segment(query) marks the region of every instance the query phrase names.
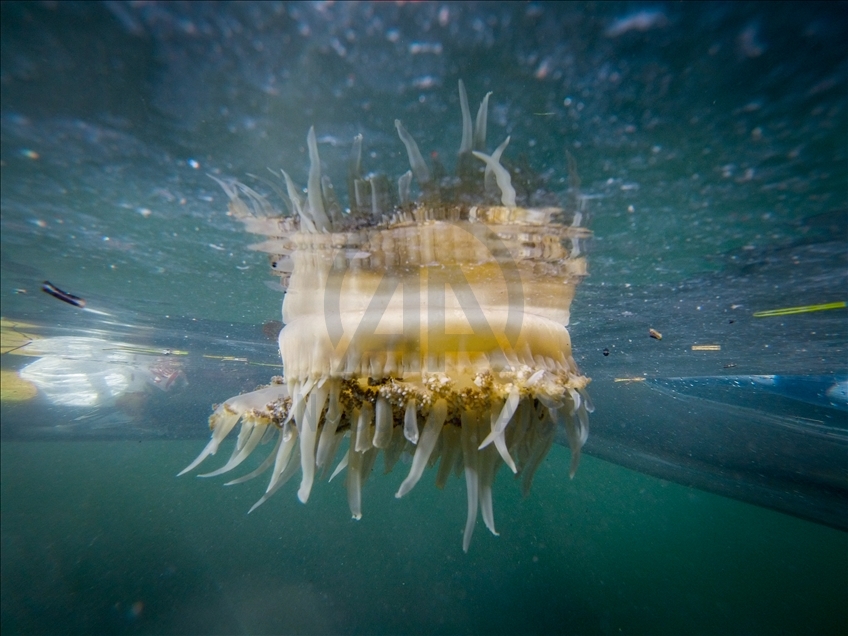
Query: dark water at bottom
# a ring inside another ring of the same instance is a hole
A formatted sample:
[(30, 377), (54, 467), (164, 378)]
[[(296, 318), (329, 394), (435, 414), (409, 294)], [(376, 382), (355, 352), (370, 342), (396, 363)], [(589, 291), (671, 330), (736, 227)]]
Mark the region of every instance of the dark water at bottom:
[(297, 501), (292, 483), (251, 516), (244, 514), (265, 488), (264, 480), (223, 489), (220, 481), (173, 477), (201, 449), (202, 440), (158, 442), (3, 442), (2, 451), (2, 633), (669, 633), (848, 633), (848, 534), (645, 476), (587, 456), (573, 481), (567, 480), (568, 450), (556, 446), (540, 470), (526, 500), (503, 469), (495, 485), (495, 515), (501, 537), (491, 537), (479, 519), (469, 554), (461, 553), (461, 536), (465, 514), (464, 483), (454, 478), (442, 493), (433, 488), (431, 472), (406, 499), (393, 499), (404, 468), (384, 477), (379, 463), (363, 491), (364, 517), (359, 523), (349, 520), (342, 483), (319, 484), (306, 507)]

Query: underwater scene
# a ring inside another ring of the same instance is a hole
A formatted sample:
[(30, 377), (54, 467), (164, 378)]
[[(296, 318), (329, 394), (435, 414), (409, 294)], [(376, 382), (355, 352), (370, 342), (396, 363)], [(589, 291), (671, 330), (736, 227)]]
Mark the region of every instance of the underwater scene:
[(0, 9), (0, 628), (6, 634), (848, 634), (848, 7), (845, 3), (209, 2), (116, 2), (2, 2)]

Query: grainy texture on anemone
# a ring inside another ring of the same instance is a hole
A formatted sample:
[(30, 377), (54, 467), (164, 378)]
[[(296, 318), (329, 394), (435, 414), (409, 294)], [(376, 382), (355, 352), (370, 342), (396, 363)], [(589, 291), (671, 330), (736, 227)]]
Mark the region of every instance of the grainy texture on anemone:
[[(315, 479), (344, 472), (351, 515), (362, 517), (361, 490), (381, 450), (388, 472), (404, 452), (412, 456), (409, 472), (395, 496), (403, 497), (418, 483), (426, 467), (437, 464), (436, 485), (441, 488), (452, 473), (464, 474), (469, 507), (462, 548), (467, 551), (480, 509), (486, 527), (495, 535), (491, 487), (502, 464), (520, 476), (526, 493), (560, 426), (564, 428), (572, 450), (571, 477), (588, 434), (588, 415), (592, 408), (585, 389), (589, 381), (575, 366), (567, 327), (574, 290), (586, 272), (580, 244), (590, 233), (580, 225), (583, 217), (579, 196), (574, 210), (519, 208), (509, 172), (500, 162), (510, 138), (486, 155), (486, 125), (489, 94), (484, 97), (473, 124), (464, 85), (458, 83), (463, 125), (455, 178), (434, 178), (412, 136), (398, 119), (394, 122), (411, 168), (398, 179), (396, 192), (385, 176), (361, 174), (362, 136), (354, 139), (348, 177), (350, 209), (343, 213), (327, 175), (322, 175), (314, 128), (307, 135), (310, 163), (306, 197), (284, 170), (286, 214), (274, 209), (265, 197), (238, 181), (216, 179), (230, 199), (229, 209), (251, 232), (268, 237), (254, 248), (271, 254), (271, 265), (286, 290), (279, 344), (285, 376), (266, 387), (225, 401), (210, 417), (212, 440), (182, 475), (216, 452), (222, 440), (241, 422), (236, 446), (225, 466), (203, 476), (216, 476), (239, 466), (262, 442), (274, 441), (274, 449), (254, 471), (232, 483), (243, 482), (271, 468), (271, 480), (256, 508), (300, 470), (299, 500), (307, 502)], [(348, 447), (334, 471), (330, 469), (340, 446)], [(413, 177), (422, 193), (416, 200), (410, 195)]]

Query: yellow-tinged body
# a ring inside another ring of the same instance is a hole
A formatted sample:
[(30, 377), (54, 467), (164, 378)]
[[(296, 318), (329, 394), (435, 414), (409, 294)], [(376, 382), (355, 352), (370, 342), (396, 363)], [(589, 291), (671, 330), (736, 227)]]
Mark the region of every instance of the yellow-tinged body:
[[(248, 230), (268, 237), (253, 247), (271, 254), (272, 267), (287, 290), (282, 309), (284, 326), (278, 338), (285, 376), (266, 388), (228, 400), (210, 417), (213, 439), (186, 472), (208, 457), (241, 419), (238, 441), (229, 462), (210, 476), (229, 471), (241, 463), (267, 435), (277, 432), (276, 449), (250, 477), (273, 465), (268, 490), (257, 506), (300, 470), (299, 499), (307, 501), (315, 479), (327, 474), (344, 438), (349, 447), (332, 476), (345, 469), (349, 505), (354, 518), (361, 517), (361, 488), (381, 450), (389, 470), (404, 451), (412, 455), (411, 467), (396, 496), (404, 496), (416, 485), (426, 467), (439, 463), (436, 482), (441, 487), (452, 472), (464, 472), (468, 496), (468, 516), (463, 547), (468, 548), (479, 508), (487, 527), (495, 534), (491, 488), (501, 464), (522, 475), (525, 490), (561, 427), (572, 446), (572, 476), (588, 432), (586, 379), (573, 361), (568, 325), (575, 288), (587, 271), (580, 243), (590, 234), (578, 224), (582, 214), (575, 212), (569, 224), (559, 208), (528, 209), (515, 205), (516, 192), (499, 160), (507, 141), (491, 156), (483, 154), (486, 136), (464, 131), (460, 162), (472, 155), (486, 164), (485, 172), (463, 173), (459, 190), (473, 190), (477, 177), (501, 190), (503, 205), (484, 204), (465, 193), (455, 201), (444, 201), (438, 184), (432, 183), (417, 146), (399, 122), (395, 122), (413, 168), (398, 181), (400, 203), (393, 205), (377, 178), (361, 179), (358, 157), (352, 164), (350, 214), (342, 215), (321, 172), (314, 132), (310, 131), (310, 190), (306, 199), (284, 172), (294, 217), (267, 214), (271, 206), (261, 195), (235, 181), (218, 181), (230, 197), (230, 212), (244, 221)], [(425, 194), (420, 202), (406, 201), (413, 172)], [(459, 86), (464, 114), (468, 110), (463, 86)]]

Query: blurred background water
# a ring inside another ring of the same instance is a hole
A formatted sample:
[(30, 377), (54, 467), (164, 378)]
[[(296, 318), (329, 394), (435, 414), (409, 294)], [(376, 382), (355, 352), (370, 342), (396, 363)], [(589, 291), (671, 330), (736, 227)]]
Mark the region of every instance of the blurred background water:
[[(848, 423), (846, 417), (848, 254), (848, 6), (844, 3), (306, 3), (6, 2), (0, 5), (0, 123), (3, 352), (0, 614), (3, 633), (847, 633), (848, 626)], [(281, 166), (305, 183), (307, 129), (315, 124), (325, 171), (341, 185), (353, 136), (363, 133), (365, 169), (396, 175), (406, 159), (392, 122), (401, 118), (424, 152), (452, 167), (462, 130), (456, 86), (462, 77), (474, 104), (490, 90), (489, 146), (510, 135), (509, 161), (534, 171), (538, 187), (567, 200), (567, 149), (576, 159), (591, 216), (590, 275), (577, 290), (569, 331), (596, 405), (587, 453), (574, 480), (567, 480), (569, 450), (557, 445), (544, 463), (526, 500), (503, 470), (494, 486), (498, 539), (478, 530), (467, 556), (461, 549), (465, 486), (454, 479), (442, 493), (424, 484), (403, 500), (392, 497), (403, 475), (373, 475), (364, 489), (364, 519), (350, 521), (342, 486), (321, 484), (304, 507), (288, 487), (250, 517), (245, 514), (265, 486), (255, 482), (233, 488), (175, 476), (201, 449), (211, 404), (254, 387), (279, 371), (274, 332), (282, 297), (263, 283), (270, 279), (266, 258), (246, 247), (257, 240), (226, 214), (226, 197), (206, 174), (242, 178)], [(38, 360), (42, 378), (55, 378), (58, 368), (92, 378), (98, 365), (112, 394), (104, 403), (72, 402), (68, 383), (49, 393), (19, 380), (21, 368)], [(40, 292), (44, 279), (86, 300), (85, 311)], [(87, 338), (74, 355), (47, 351), (60, 337)], [(760, 318), (758, 311), (815, 306), (819, 310)]]

